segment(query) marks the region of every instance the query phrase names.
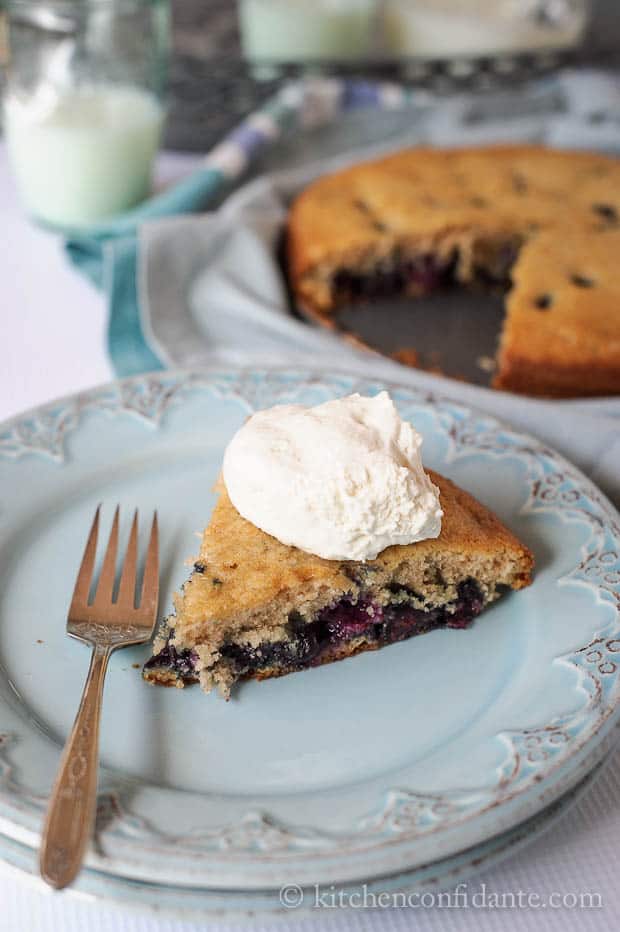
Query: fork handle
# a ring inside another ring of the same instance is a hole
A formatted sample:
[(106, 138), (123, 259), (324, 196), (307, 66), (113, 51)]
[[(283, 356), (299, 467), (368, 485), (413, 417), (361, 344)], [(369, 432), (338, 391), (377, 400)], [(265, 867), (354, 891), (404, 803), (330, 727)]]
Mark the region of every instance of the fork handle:
[(61, 889), (70, 884), (79, 872), (92, 831), (96, 807), (98, 764), (98, 738), (104, 679), (111, 651), (109, 647), (94, 647), (79, 709), (70, 735), (66, 743), (50, 798), (40, 851), (40, 869), (43, 879), (54, 888)]

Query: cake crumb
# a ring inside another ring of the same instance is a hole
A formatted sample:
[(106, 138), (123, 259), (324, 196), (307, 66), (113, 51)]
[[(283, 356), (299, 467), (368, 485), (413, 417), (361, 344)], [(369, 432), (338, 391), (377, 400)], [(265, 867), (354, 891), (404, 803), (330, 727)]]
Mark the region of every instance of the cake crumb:
[(478, 357), (476, 361), (477, 366), (484, 372), (491, 373), (495, 371), (496, 367), (496, 361), (490, 356), (483, 355)]
[(133, 669), (140, 669), (141, 665), (140, 663), (133, 663), (132, 666)]
[(42, 639), (38, 639), (37, 638), (36, 643), (41, 644), (45, 643), (44, 642)]
[(414, 368), (420, 367), (420, 360), (418, 352), (412, 347), (405, 347), (398, 350), (391, 354), (393, 360)]

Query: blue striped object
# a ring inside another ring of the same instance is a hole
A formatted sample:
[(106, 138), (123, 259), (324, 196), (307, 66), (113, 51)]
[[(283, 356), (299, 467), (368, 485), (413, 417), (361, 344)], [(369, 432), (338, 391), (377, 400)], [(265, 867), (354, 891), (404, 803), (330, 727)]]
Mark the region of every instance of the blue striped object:
[(258, 153), (288, 130), (298, 127), (309, 127), (331, 122), (339, 113), (362, 107), (392, 108), (405, 105), (411, 93), (395, 84), (354, 80), (316, 79), (287, 83), (264, 107), (249, 116), (205, 157), (202, 167), (187, 178), (129, 211), (84, 231), (65, 229), (67, 256), (74, 265), (105, 293), (108, 307), (108, 350), (116, 373), (121, 376), (163, 368), (162, 363), (147, 344), (141, 326), (136, 288), (137, 232), (141, 222), (161, 217), (204, 210), (213, 202), (214, 198), (240, 178)]

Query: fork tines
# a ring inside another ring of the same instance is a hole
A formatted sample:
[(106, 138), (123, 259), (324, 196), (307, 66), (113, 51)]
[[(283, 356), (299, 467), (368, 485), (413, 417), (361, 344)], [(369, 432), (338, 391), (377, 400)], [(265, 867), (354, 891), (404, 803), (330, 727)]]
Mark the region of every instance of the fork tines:
[(158, 562), (158, 527), (157, 512), (154, 512), (146, 555), (141, 591), (136, 604), (136, 587), (138, 563), (138, 509), (135, 510), (123, 563), (117, 595), (114, 600), (114, 586), (116, 577), (119, 533), (120, 507), (116, 509), (94, 597), (89, 598), (92, 587), (98, 539), (101, 505), (97, 509), (89, 534), (76, 582), (69, 612), (69, 622), (85, 619), (94, 620), (95, 616), (105, 615), (107, 620), (114, 620), (115, 615), (153, 625), (157, 608), (159, 571)]

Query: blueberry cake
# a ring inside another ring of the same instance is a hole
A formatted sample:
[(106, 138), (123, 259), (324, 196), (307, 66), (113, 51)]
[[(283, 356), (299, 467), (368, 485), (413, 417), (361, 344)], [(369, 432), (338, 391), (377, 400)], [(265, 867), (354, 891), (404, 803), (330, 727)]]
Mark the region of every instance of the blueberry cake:
[(179, 686), (198, 681), (206, 692), (216, 687), (225, 697), (238, 679), (274, 677), (337, 660), (388, 645), (437, 628), (465, 629), (485, 606), (509, 589), (519, 589), (531, 583), (532, 553), (511, 534), (490, 511), (447, 479), (429, 471), (431, 479), (439, 488), (444, 515), (440, 537), (386, 548), (373, 560), (363, 562), (325, 560), (279, 542), (243, 518), (233, 506), (222, 482), (211, 522), (204, 532), (200, 553), (189, 579), (175, 599), (175, 615), (166, 620), (156, 639), (153, 654), (144, 667), (144, 678), (151, 683)]
[(288, 269), (292, 290), (300, 308), (319, 321), (333, 325), (335, 310), (362, 299), (380, 304), (380, 298), (401, 293), (414, 297), (447, 285), (481, 286), (504, 290), (506, 314), (498, 352), (494, 387), (528, 394), (555, 397), (620, 393), (620, 280), (615, 271), (620, 248), (620, 161), (603, 155), (553, 150), (534, 146), (447, 150), (418, 148), (401, 152), (320, 178), (297, 197), (290, 210), (287, 238)]

